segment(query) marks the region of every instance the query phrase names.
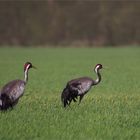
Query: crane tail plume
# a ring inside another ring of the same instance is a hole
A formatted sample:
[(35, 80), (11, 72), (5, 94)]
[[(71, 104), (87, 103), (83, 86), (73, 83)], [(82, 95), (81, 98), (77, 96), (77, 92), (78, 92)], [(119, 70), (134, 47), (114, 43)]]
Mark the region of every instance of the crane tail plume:
[(68, 104), (68, 100), (69, 92), (67, 88), (64, 88), (64, 89), (61, 95), (61, 100), (65, 108)]

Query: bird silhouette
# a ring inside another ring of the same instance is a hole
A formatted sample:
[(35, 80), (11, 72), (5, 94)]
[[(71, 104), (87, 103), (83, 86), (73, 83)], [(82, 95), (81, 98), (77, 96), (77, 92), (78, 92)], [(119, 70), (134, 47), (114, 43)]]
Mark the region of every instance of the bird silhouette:
[(99, 71), (99, 70), (103, 68), (101, 64), (97, 64), (94, 69), (94, 70), (97, 75), (97, 79), (95, 80), (91, 79), (93, 78), (87, 77), (83, 77), (71, 80), (72, 81), (67, 82), (66, 86), (63, 91), (61, 95), (61, 100), (65, 108), (68, 104), (69, 106), (71, 102), (72, 101), (76, 102), (79, 95), (79, 103), (80, 105), (81, 101), (86, 93), (93, 87), (91, 86), (94, 86), (100, 83), (101, 79), (101, 75)]
[(24, 94), (25, 86), (27, 84), (28, 78), (28, 72), (30, 68), (36, 68), (31, 64), (33, 63), (27, 62), (26, 62), (24, 66), (24, 80), (19, 80), (19, 79), (8, 82), (1, 90), (0, 93), (0, 109), (3, 110), (7, 110), (9, 108), (13, 108), (13, 106), (17, 104), (20, 97)]

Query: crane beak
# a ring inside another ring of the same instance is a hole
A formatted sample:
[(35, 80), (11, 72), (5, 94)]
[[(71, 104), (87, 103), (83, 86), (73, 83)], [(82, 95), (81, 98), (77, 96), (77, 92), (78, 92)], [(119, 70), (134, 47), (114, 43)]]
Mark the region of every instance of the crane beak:
[(32, 66), (32, 68), (37, 69), (35, 66)]
[(104, 69), (108, 69), (110, 68), (106, 66), (104, 67), (102, 68)]

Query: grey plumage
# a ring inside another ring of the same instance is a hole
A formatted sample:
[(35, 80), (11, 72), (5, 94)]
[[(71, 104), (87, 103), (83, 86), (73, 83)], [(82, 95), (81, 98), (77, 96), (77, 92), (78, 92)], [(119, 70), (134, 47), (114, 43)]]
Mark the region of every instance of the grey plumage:
[(8, 82), (2, 89), (0, 93), (0, 108), (1, 110), (5, 110), (16, 105), (17, 104), (20, 97), (24, 94), (25, 86), (28, 80), (28, 71), (29, 69), (34, 67), (30, 62), (26, 62), (24, 66), (24, 80), (19, 80), (19, 79)]
[(15, 80), (11, 81), (4, 86), (1, 91), (0, 100), (1, 98), (2, 104), (1, 109), (9, 109), (7, 108), (12, 107), (17, 104), (20, 97), (24, 94), (25, 84), (26, 84), (25, 81), (19, 80)]
[(93, 78), (87, 77), (83, 77), (71, 80), (72, 81), (67, 82), (67, 84), (63, 91), (61, 95), (61, 99), (63, 103), (64, 107), (66, 107), (66, 105), (70, 105), (71, 101), (74, 100), (72, 101), (76, 102), (76, 100), (78, 97), (79, 95), (79, 103), (80, 103), (84, 96), (92, 87), (93, 86), (98, 84), (98, 82), (99, 84), (101, 80), (101, 76), (99, 72), (99, 71), (102, 67), (102, 65), (101, 64), (97, 64), (94, 69), (97, 75), (97, 79), (95, 80), (91, 79)]

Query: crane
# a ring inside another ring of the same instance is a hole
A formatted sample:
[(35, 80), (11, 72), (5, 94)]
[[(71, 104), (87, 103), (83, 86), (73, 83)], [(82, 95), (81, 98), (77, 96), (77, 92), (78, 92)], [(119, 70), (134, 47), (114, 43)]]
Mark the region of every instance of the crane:
[(61, 96), (61, 100), (63, 103), (64, 107), (67, 107), (65, 106), (70, 105), (71, 101), (74, 100), (72, 101), (76, 102), (76, 100), (78, 97), (79, 95), (79, 103), (80, 105), (81, 101), (86, 93), (93, 87), (91, 86), (94, 86), (100, 83), (101, 79), (101, 75), (99, 71), (99, 70), (103, 68), (104, 67), (100, 64), (97, 64), (94, 69), (94, 70), (97, 75), (97, 79), (95, 80), (91, 79), (93, 78), (87, 77), (81, 77), (76, 79), (70, 80), (72, 81), (67, 82), (66, 86), (63, 90)]
[(24, 80), (17, 79), (9, 82), (5, 85), (3, 87), (0, 92), (0, 110), (7, 110), (9, 108), (13, 108), (13, 106), (17, 104), (20, 97), (24, 94), (25, 86), (27, 84), (28, 80), (28, 72), (30, 68), (35, 68), (37, 67), (33, 66), (31, 62), (26, 62), (24, 65)]

